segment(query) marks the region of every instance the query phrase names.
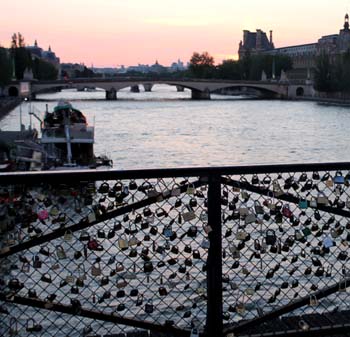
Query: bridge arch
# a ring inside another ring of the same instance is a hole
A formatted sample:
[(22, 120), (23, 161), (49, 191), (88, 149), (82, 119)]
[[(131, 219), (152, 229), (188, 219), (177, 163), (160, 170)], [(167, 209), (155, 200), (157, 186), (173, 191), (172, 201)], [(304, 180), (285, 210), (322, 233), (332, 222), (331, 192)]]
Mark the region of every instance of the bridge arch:
[[(217, 92), (221, 90), (228, 89), (237, 89), (242, 91), (242, 89), (253, 89), (253, 90), (258, 92), (264, 97), (269, 97), (274, 98), (272, 97), (280, 96), (281, 94), (280, 90), (278, 90), (277, 86), (275, 89), (271, 86), (266, 86), (254, 84), (244, 83), (240, 84), (227, 84), (219, 86), (217, 86), (215, 90), (211, 91), (213, 92)], [(249, 91), (245, 93), (249, 95)]]
[(10, 86), (8, 89), (8, 96), (13, 97), (17, 97), (19, 96), (19, 92), (18, 88), (14, 86)]
[(301, 97), (304, 96), (304, 88), (302, 87), (297, 87), (296, 91), (296, 95), (297, 97)]

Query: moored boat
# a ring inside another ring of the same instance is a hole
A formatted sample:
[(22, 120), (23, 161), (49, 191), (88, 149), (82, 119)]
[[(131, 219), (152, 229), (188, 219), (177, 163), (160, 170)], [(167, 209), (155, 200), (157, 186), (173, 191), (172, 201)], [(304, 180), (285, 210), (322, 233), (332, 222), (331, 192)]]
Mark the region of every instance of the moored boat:
[(0, 131), (0, 146), (3, 142), (3, 149), (0, 148), (0, 171), (15, 171), (65, 169), (77, 168), (75, 169), (96, 168), (100, 166), (108, 167), (112, 167), (112, 161), (105, 155), (96, 157), (94, 154), (94, 127), (87, 124), (86, 117), (78, 110), (74, 108), (69, 102), (60, 101), (53, 111), (49, 112), (47, 107), (43, 120), (33, 112), (28, 112), (40, 121), (41, 134), (41, 138), (37, 137), (40, 133), (30, 127), (27, 131), (22, 125), (20, 131)]

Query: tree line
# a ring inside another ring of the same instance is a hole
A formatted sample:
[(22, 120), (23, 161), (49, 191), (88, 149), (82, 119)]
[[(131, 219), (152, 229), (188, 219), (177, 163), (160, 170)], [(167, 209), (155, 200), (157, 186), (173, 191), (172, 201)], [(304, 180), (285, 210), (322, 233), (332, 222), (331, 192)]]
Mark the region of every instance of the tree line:
[(268, 79), (273, 77), (273, 68), (276, 77), (280, 77), (282, 71), (287, 71), (292, 69), (292, 61), (290, 57), (282, 55), (251, 55), (248, 51), (243, 58), (237, 61), (235, 60), (224, 60), (220, 65), (215, 65), (215, 59), (207, 52), (200, 53), (194, 52), (190, 60), (188, 75), (191, 77), (213, 79), (249, 80), (255, 80), (253, 81), (261, 80), (263, 71)]
[(330, 57), (329, 54), (322, 53), (317, 57), (316, 61), (314, 77), (314, 85), (315, 89), (321, 92), (350, 92), (350, 49), (347, 52), (341, 55)]
[(22, 80), (26, 69), (32, 70), (34, 78), (41, 80), (53, 80), (57, 79), (58, 71), (54, 65), (37, 57), (33, 58), (29, 50), (25, 46), (24, 38), (21, 33), (13, 34), (11, 41), (11, 45), (9, 49), (0, 46), (0, 87), (10, 82), (12, 78), (18, 80)]

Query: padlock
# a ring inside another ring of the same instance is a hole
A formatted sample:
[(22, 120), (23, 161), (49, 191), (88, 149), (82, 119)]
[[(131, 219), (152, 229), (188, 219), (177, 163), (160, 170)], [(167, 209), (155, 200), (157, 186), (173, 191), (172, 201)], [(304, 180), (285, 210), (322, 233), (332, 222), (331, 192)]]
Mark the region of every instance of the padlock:
[(40, 269), (42, 266), (42, 262), (39, 257), (38, 255), (34, 255), (33, 258), (33, 267), (36, 269)]
[(258, 185), (259, 183), (259, 178), (257, 174), (254, 174), (251, 179), (251, 183), (254, 185)]
[(124, 270), (125, 269), (123, 264), (121, 262), (117, 262), (116, 266), (115, 268), (116, 272), (120, 272)]
[(328, 236), (324, 238), (323, 242), (323, 246), (326, 248), (330, 248), (334, 246), (334, 242), (331, 237)]
[(276, 235), (274, 230), (270, 229), (266, 231), (265, 240), (267, 245), (273, 245), (275, 244), (277, 239), (276, 240)]
[(335, 176), (333, 180), (334, 182), (334, 184), (344, 184), (345, 182), (344, 176), (343, 176), (341, 171), (337, 171)]
[(174, 184), (171, 191), (171, 196), (180, 196), (181, 192), (181, 190), (180, 185), (176, 184)]
[(238, 302), (235, 307), (237, 314), (242, 315), (244, 315), (246, 311), (246, 308), (244, 303), (240, 302)]
[(201, 248), (205, 249), (209, 249), (210, 247), (210, 241), (206, 239), (202, 239), (204, 240), (202, 241), (200, 247), (201, 245)]
[(195, 194), (195, 188), (194, 184), (189, 184), (186, 191), (187, 194), (191, 195)]
[(273, 185), (273, 191), (275, 196), (277, 197), (283, 195), (284, 193), (277, 179), (275, 179), (275, 181), (274, 179), (272, 183)]
[(159, 290), (159, 295), (162, 296), (166, 296), (168, 294), (167, 290), (164, 286), (160, 286), (162, 287), (159, 287), (158, 292)]
[(130, 247), (138, 245), (139, 241), (136, 236), (132, 236), (129, 240), (128, 242), (128, 246), (130, 246)]
[(52, 281), (51, 276), (47, 273), (43, 274), (41, 277), (41, 281), (45, 282), (46, 283), (52, 283)]
[(347, 260), (348, 256), (348, 253), (346, 251), (342, 251), (338, 254), (337, 258), (338, 260), (343, 261)]
[(181, 214), (182, 218), (185, 221), (183, 222), (188, 222), (196, 218), (195, 212), (192, 210), (188, 210), (187, 208), (184, 212), (184, 209), (183, 209)]
[(200, 259), (200, 254), (199, 250), (193, 250), (193, 255), (192, 253), (193, 259)]
[(129, 245), (128, 240), (124, 239), (126, 238), (122, 236), (118, 239), (118, 244), (119, 248), (123, 250), (123, 249), (127, 249)]
[(195, 238), (197, 235), (198, 231), (196, 226), (195, 225), (191, 225), (193, 226), (190, 226), (187, 232), (188, 237)]
[(207, 235), (212, 232), (212, 227), (209, 225), (207, 225), (203, 224), (203, 227), (204, 231)]
[(244, 219), (246, 225), (253, 223), (256, 221), (256, 217), (254, 213), (250, 213), (246, 215)]
[(232, 243), (231, 245), (230, 243), (229, 249), (232, 255), (232, 258), (235, 259), (239, 259), (240, 257), (240, 252), (238, 248)]
[(67, 230), (64, 235), (64, 240), (68, 242), (72, 241), (73, 237), (73, 234), (71, 230)]
[(91, 268), (91, 275), (97, 277), (95, 276), (100, 276), (102, 274), (101, 267), (99, 262), (97, 262), (93, 264)]
[(103, 194), (107, 194), (109, 191), (109, 184), (106, 182), (104, 182), (99, 186), (98, 191), (99, 193)]
[(33, 318), (29, 318), (28, 320), (27, 318), (26, 327), (26, 331), (29, 332), (38, 332), (42, 331), (42, 326), (40, 324), (36, 324)]
[(327, 198), (323, 192), (319, 192), (317, 198), (317, 204), (320, 205), (328, 206), (329, 202), (328, 198)]
[(171, 225), (166, 225), (165, 227), (164, 225), (163, 234), (166, 238), (170, 238), (172, 235), (173, 234), (172, 227)]
[(119, 279), (118, 279), (116, 283), (116, 286), (118, 289), (125, 288), (128, 284), (124, 277), (123, 277)]
[(145, 312), (149, 314), (153, 313), (154, 309), (154, 307), (152, 299), (149, 299), (145, 305)]
[(257, 199), (255, 202), (254, 200), (254, 209), (256, 214), (264, 214), (264, 211), (263, 207)]
[(71, 284), (75, 282), (75, 278), (73, 274), (74, 273), (70, 273), (66, 276), (65, 281), (69, 284)]
[(246, 240), (246, 239), (248, 235), (248, 233), (244, 231), (238, 231), (236, 234), (236, 239), (239, 240)]
[(249, 210), (245, 205), (241, 205), (238, 210), (240, 216), (245, 216), (249, 214)]
[(322, 277), (324, 274), (324, 268), (321, 266), (317, 268), (315, 272), (315, 276), (320, 277)]
[(54, 205), (53, 205), (50, 210), (49, 212), (51, 216), (57, 216), (59, 214), (59, 210), (58, 206)]
[(22, 289), (24, 287), (23, 283), (22, 283), (16, 278), (14, 278), (9, 280), (8, 285), (9, 289), (12, 290), (18, 291)]
[(151, 261), (146, 261), (145, 260), (143, 269), (145, 273), (149, 273), (153, 272), (154, 269), (153, 264)]

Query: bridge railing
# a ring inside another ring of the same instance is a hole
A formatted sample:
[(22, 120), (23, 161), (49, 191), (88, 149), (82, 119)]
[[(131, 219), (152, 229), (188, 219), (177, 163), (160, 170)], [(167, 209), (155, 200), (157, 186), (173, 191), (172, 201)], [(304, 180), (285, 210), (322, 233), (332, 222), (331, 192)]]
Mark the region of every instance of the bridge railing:
[[(0, 304), (0, 333), (5, 336), (37, 334), (42, 336), (143, 336), (154, 335), (195, 336), (196, 331), (207, 336), (234, 334), (290, 332), (294, 324), (297, 332), (316, 329), (322, 318), (329, 326), (339, 323), (338, 313), (348, 309), (349, 297), (348, 244), (350, 240), (350, 163), (319, 164), (121, 171), (99, 171), (1, 174), (0, 179), (0, 227), (1, 231)], [(328, 319), (320, 315), (329, 313)]]

